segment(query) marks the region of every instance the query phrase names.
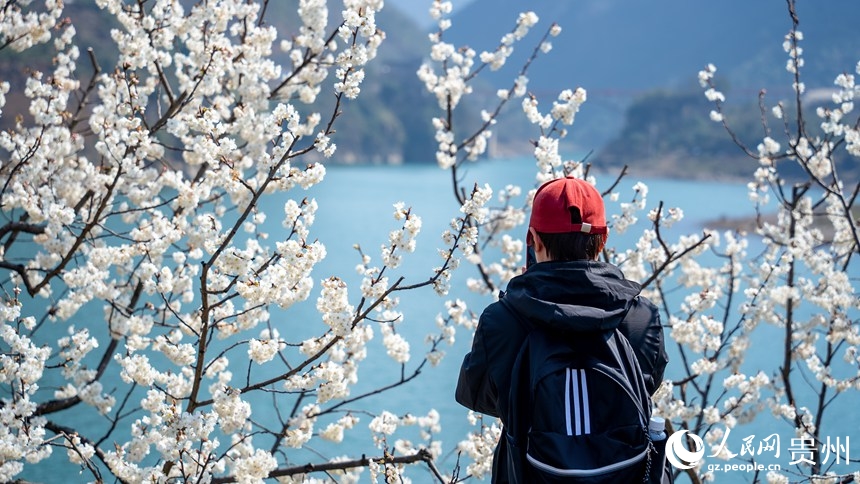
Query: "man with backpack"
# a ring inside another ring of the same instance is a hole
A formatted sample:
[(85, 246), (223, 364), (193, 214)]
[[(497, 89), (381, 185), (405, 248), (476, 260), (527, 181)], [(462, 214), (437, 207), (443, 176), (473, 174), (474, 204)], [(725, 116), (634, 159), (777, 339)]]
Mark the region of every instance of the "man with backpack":
[(526, 241), (535, 258), (481, 314), (471, 349), (462, 362), (456, 393), (457, 402), (479, 413), (500, 418), (504, 429), (494, 455), (492, 483), (585, 482), (660, 482), (662, 476), (649, 477), (652, 468), (662, 469), (662, 456), (655, 458), (647, 429), (651, 412), (650, 397), (660, 384), (667, 361), (658, 309), (640, 294), (640, 284), (627, 280), (616, 266), (598, 260), (608, 236), (603, 198), (589, 182), (569, 176), (545, 183), (536, 191)]

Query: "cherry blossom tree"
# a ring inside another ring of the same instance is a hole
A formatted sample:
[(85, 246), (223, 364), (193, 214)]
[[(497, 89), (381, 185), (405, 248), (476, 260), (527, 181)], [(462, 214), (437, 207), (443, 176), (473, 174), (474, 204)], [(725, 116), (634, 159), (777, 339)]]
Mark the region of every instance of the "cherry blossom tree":
[[(363, 284), (352, 293), (336, 278), (312, 279), (313, 268), (325, 255), (325, 246), (310, 234), (317, 203), (300, 193), (324, 179), (325, 165), (311, 160), (330, 156), (337, 149), (332, 137), (343, 100), (359, 95), (366, 64), (374, 59), (385, 34), (375, 23), (383, 2), (346, 0), (334, 14), (325, 1), (299, 1), (297, 32), (280, 33), (266, 23), (267, 2), (225, 1), (184, 2), (174, 1), (96, 3), (120, 25), (110, 33), (119, 53), (114, 64), (102, 66), (93, 50), (82, 54), (74, 42), (76, 26), (62, 20), (62, 2), (4, 2), (0, 19), (2, 47), (22, 55), (41, 43), (54, 51), (50, 72), (31, 71), (22, 85), (2, 83), (3, 104), (14, 95), (26, 99), (29, 107), (2, 134), (3, 287), (2, 366), (3, 455), (0, 459), (0, 478), (6, 482), (60, 448), (95, 481), (114, 479), (124, 482), (185, 480), (253, 482), (269, 477), (300, 480), (309, 471), (349, 473), (367, 467), (372, 474), (396, 474), (404, 462), (432, 462), (429, 449), (397, 456), (380, 437), (379, 458), (359, 455), (347, 462), (300, 460), (289, 453), (315, 439), (341, 440), (359, 416), (337, 409), (367, 396), (351, 392), (376, 317), (392, 326), (403, 279), (388, 280), (421, 228), (420, 219), (401, 206), (394, 211), (400, 226), (391, 233), (379, 267), (365, 260)], [(315, 284), (321, 287), (312, 331), (300, 331), (272, 318), (272, 309), (286, 310), (309, 297)], [(284, 193), (281, 212), (268, 215), (283, 221), (287, 236), (269, 241), (259, 200)], [(273, 418), (252, 418), (252, 394), (272, 395)], [(408, 359), (408, 345), (396, 334), (382, 333), (395, 361)], [(384, 437), (393, 415), (379, 409), (365, 426)], [(442, 260), (439, 269), (411, 286), (441, 284), (452, 262)], [(100, 304), (105, 318), (97, 322), (75, 319), (82, 306)], [(78, 407), (104, 424), (92, 428), (63, 416)], [(313, 110), (316, 98), (334, 94), (335, 103), (328, 113)], [(66, 336), (46, 341), (45, 325), (68, 325)], [(433, 414), (411, 420), (414, 426), (435, 426)], [(79, 63), (92, 66), (90, 78), (79, 78)], [(448, 251), (453, 253), (463, 233), (459, 230)], [(289, 61), (284, 66), (273, 60), (277, 52)]]
[[(713, 233), (707, 248), (718, 262), (705, 267), (700, 259), (687, 259), (678, 266), (678, 277), (671, 286), (668, 278), (656, 279), (648, 292), (663, 303), (672, 337), (683, 362), (655, 396), (658, 410), (679, 429), (702, 437), (712, 462), (746, 462), (754, 471), (749, 480), (773, 482), (851, 482), (860, 479), (856, 458), (851, 456), (851, 437), (857, 438), (856, 430), (841, 425), (840, 414), (850, 408), (860, 389), (860, 360), (856, 351), (860, 338), (860, 301), (857, 284), (860, 231), (857, 206), (860, 184), (856, 178), (860, 119), (854, 112), (853, 99), (860, 93), (850, 69), (860, 74), (860, 66), (837, 66), (830, 105), (816, 106), (805, 96), (803, 42), (795, 0), (787, 0), (788, 32), (782, 44), (787, 55), (787, 83), (792, 86), (793, 98), (769, 100), (764, 89), (760, 94), (761, 143), (755, 148), (743, 145), (724, 110), (726, 97), (720, 90), (715, 65), (708, 64), (699, 74), (699, 80), (714, 108), (709, 115), (756, 165), (749, 187), (749, 198), (757, 215), (752, 232)], [(693, 482), (719, 480), (719, 475), (701, 461), (682, 471)], [(767, 367), (749, 367), (748, 355), (763, 351), (773, 355)], [(774, 458), (782, 447), (780, 470), (756, 465), (764, 461), (761, 449)], [(671, 306), (669, 292), (680, 285), (685, 295), (679, 306)], [(688, 439), (690, 450), (698, 444)], [(753, 446), (745, 448), (744, 436)]]
[[(761, 97), (763, 144), (745, 152), (759, 163), (749, 190), (762, 214), (775, 207), (776, 221), (761, 217), (755, 234), (706, 232), (669, 239), (665, 231), (684, 216), (682, 209), (650, 203), (645, 183), (624, 194), (619, 184), (627, 170), (599, 179), (589, 160), (564, 160), (558, 149), (587, 95), (582, 88), (563, 89), (547, 110), (528, 91), (528, 66), (550, 50), (561, 26), (548, 25), (515, 79), (473, 120), (461, 108), (482, 71), (500, 68), (539, 20), (534, 13), (522, 13), (494, 50), (480, 53), (445, 42), (452, 4), (436, 0), (429, 7), (436, 24), (428, 60), (416, 74), (438, 101), (439, 115), (433, 119), (439, 168), (450, 172), (458, 211), (436, 242), (440, 259), (421, 279), (407, 278), (402, 270), (417, 242), (423, 221), (406, 203), (394, 206), (393, 223), (378, 254), (358, 252), (359, 285), (313, 272), (327, 251), (312, 229), (318, 204), (305, 190), (324, 182), (326, 161), (336, 150), (339, 115), (361, 91), (367, 67), (386, 38), (376, 19), (382, 0), (299, 0), (294, 32), (280, 32), (267, 24), (268, 1), (96, 0), (119, 24), (110, 34), (120, 54), (106, 66), (94, 50), (82, 54), (74, 42), (77, 27), (63, 19), (62, 1), (4, 1), (0, 21), (0, 49), (21, 57), (39, 47), (52, 50), (50, 71), (31, 70), (23, 82), (0, 82), (0, 109), (12, 98), (27, 104), (1, 134), (0, 284), (2, 288), (0, 476), (6, 482), (59, 453), (94, 481), (306, 482), (408, 481), (417, 468), (440, 483), (487, 476), (500, 427), (497, 421), (473, 413), (454, 468), (440, 468), (439, 413), (415, 415), (369, 405), (370, 398), (419, 381), (445, 354), (442, 346), (474, 329), (477, 318), (451, 285), (453, 270), (475, 269), (465, 288), (491, 298), (523, 267), (523, 226), (538, 184), (566, 174), (587, 178), (600, 187), (611, 209), (613, 233), (642, 231), (633, 248), (608, 248), (604, 254), (661, 305), (667, 332), (679, 355), (655, 398), (655, 409), (677, 429), (697, 434), (728, 458), (719, 440), (740, 422), (775, 418), (820, 449), (829, 431), (822, 423), (835, 398), (850, 399), (858, 389), (858, 296), (852, 275), (859, 249), (855, 204), (860, 185), (840, 178), (840, 162), (858, 155), (858, 122), (849, 120), (856, 89), (852, 74), (839, 75), (834, 107), (819, 109), (820, 131), (808, 127), (803, 96), (801, 36), (795, 21), (786, 42), (797, 97), (767, 110)], [(461, 186), (460, 170), (484, 156), (503, 108), (519, 107), (534, 126), (535, 179), (524, 186)], [(405, 315), (398, 294), (424, 288), (438, 292), (441, 310), (426, 342), (407, 341), (398, 327)], [(358, 371), (377, 332), (391, 361), (389, 383), (370, 389), (358, 385)], [(742, 363), (764, 325), (774, 325), (783, 337), (774, 368), (747, 369)], [(374, 444), (331, 459), (312, 452), (318, 446), (341, 443), (357, 432), (371, 435)], [(699, 75), (715, 108), (711, 116), (732, 134), (712, 66)], [(817, 453), (813, 464), (796, 470), (804, 480), (829, 472)], [(290, 318), (294, 307), (316, 295), (313, 319)], [(714, 478), (700, 462), (683, 473), (693, 482)], [(779, 169), (789, 162), (802, 166), (806, 179), (788, 180)], [(83, 308), (97, 306), (102, 318), (82, 319)], [(279, 200), (280, 211), (265, 213), (263, 200)], [(765, 249), (748, 256), (750, 239), (760, 240)], [(418, 430), (419, 442), (402, 437), (404, 427)], [(777, 483), (795, 475), (772, 473), (766, 477)], [(51, 327), (64, 327), (63, 337), (49, 337)], [(284, 221), (273, 238), (271, 220)]]

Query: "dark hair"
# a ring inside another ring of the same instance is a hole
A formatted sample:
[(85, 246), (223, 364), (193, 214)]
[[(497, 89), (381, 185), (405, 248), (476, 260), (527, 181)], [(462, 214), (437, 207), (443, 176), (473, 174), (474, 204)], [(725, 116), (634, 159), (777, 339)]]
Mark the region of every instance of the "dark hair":
[(590, 234), (578, 232), (554, 233), (537, 233), (546, 248), (546, 251), (551, 260), (563, 261), (586, 260), (595, 260), (604, 248), (607, 238), (607, 234)]

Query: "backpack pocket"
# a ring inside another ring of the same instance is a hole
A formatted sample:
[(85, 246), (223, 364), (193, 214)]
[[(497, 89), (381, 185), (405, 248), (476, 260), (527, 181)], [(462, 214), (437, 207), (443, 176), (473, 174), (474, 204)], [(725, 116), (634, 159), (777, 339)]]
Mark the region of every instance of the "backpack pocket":
[(564, 433), (532, 431), (528, 433), (528, 446), (526, 457), (532, 468), (535, 482), (548, 483), (610, 483), (641, 482), (646, 462), (648, 449), (647, 442), (637, 445), (630, 445), (642, 430), (637, 426), (616, 427), (610, 432), (573, 436)]
[(577, 368), (561, 367), (549, 372), (538, 380), (533, 397), (538, 404), (532, 409), (531, 428), (527, 431), (526, 456), (531, 468), (534, 482), (553, 483), (610, 483), (641, 482), (648, 456), (648, 443), (643, 417), (624, 386), (610, 373), (593, 368)]

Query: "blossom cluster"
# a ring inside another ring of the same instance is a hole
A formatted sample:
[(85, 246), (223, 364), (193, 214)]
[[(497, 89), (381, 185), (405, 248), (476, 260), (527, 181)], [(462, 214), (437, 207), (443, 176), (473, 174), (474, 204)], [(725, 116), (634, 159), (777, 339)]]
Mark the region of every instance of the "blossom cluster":
[(38, 44), (47, 43), (51, 38), (51, 32), (58, 24), (62, 15), (63, 5), (61, 0), (49, 0), (45, 2), (44, 10), (29, 9), (32, 0), (26, 0), (5, 5), (3, 11), (3, 20), (0, 24), (0, 42), (7, 44), (16, 51), (22, 52)]
[(472, 426), (479, 425), (476, 430), (468, 434), (467, 439), (458, 443), (458, 449), (466, 454), (472, 461), (467, 468), (468, 474), (480, 479), (490, 474), (492, 470), (493, 454), (497, 443), (502, 434), (502, 429), (498, 422), (492, 420), (487, 423), (483, 422), (486, 417), (484, 417), (469, 411), (469, 420)]
[[(449, 115), (432, 118), (438, 145), (435, 159), (442, 169), (455, 168), (462, 150), (464, 160), (474, 161), (486, 153), (493, 131), (489, 128), (495, 125), (501, 106), (512, 98), (521, 98), (526, 95), (529, 78), (523, 73), (514, 80), (512, 88), (499, 90), (497, 94), (501, 104), (494, 110), (481, 110), (481, 127), (461, 142), (457, 142), (453, 127), (449, 124), (450, 114), (454, 112), (463, 98), (473, 93), (472, 81), (481, 70), (487, 67), (492, 71), (502, 68), (514, 51), (515, 44), (523, 40), (539, 20), (535, 12), (524, 12), (519, 15), (514, 29), (502, 36), (495, 50), (478, 53), (468, 47), (458, 48), (452, 44), (444, 41), (444, 32), (452, 26), (448, 16), (453, 9), (450, 1), (436, 1), (430, 11), (431, 17), (437, 21), (438, 31), (429, 35), (431, 49), (430, 60), (422, 64), (417, 74), (429, 92), (435, 95), (440, 109)], [(572, 114), (581, 102), (580, 90), (575, 97), (566, 90), (553, 112), (554, 116), (572, 120)], [(545, 40), (540, 45), (539, 52), (548, 53), (552, 44)], [(553, 25), (547, 35), (557, 36), (561, 30), (558, 25)]]

